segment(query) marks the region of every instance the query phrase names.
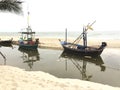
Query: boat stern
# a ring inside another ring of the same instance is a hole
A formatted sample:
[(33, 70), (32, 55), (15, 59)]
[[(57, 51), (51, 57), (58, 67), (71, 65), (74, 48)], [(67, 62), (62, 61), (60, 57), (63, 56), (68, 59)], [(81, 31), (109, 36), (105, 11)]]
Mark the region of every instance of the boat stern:
[(99, 49), (104, 49), (107, 45), (107, 43), (106, 42), (102, 42), (101, 47), (100, 45)]

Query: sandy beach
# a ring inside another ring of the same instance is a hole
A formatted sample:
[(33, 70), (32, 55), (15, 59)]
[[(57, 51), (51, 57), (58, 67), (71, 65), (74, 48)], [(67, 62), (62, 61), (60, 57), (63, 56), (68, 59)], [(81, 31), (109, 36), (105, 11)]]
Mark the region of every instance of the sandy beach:
[[(39, 38), (40, 43), (39, 46), (39, 47), (44, 48), (60, 49), (62, 49), (61, 45), (60, 44), (59, 39), (63, 40), (64, 42), (64, 38), (49, 37), (37, 37), (35, 38)], [(91, 46), (101, 45), (101, 42), (107, 42), (107, 48), (120, 48), (120, 40), (118, 39), (119, 40), (109, 39), (104, 38), (106, 39), (100, 38), (88, 38), (88, 45)], [(10, 36), (12, 37), (6, 36), (1, 36), (0, 39), (3, 40), (7, 40), (13, 38), (14, 45), (15, 44), (17, 44), (20, 37), (18, 36)], [(68, 42), (72, 42), (77, 38), (68, 38)], [(81, 44), (84, 42), (81, 40), (80, 43)]]
[[(40, 47), (45, 48), (51, 48), (62, 49), (62, 48), (58, 39), (65, 40), (62, 38), (39, 38), (40, 42)], [(96, 46), (97, 44), (97, 46), (101, 45), (101, 42), (107, 42), (107, 48), (120, 48), (120, 41), (118, 40), (109, 40), (95, 39), (88, 39), (88, 45), (91, 46)], [(72, 42), (76, 39), (71, 38), (70, 39), (69, 37), (68, 42)], [(80, 44), (82, 44), (82, 40), (81, 39)]]
[(104, 85), (96, 83), (85, 81), (80, 80), (76, 79), (69, 79), (65, 78), (67, 79), (58, 78), (47, 73), (39, 71), (25, 71), (25, 70), (10, 66), (6, 66), (2, 65), (0, 67), (0, 90), (120, 90), (120, 88), (118, 87), (114, 87), (106, 85)]
[[(44, 48), (60, 49), (62, 49), (61, 45), (60, 44), (59, 39), (64, 40), (64, 38), (60, 38), (50, 37), (37, 37), (35, 38), (39, 38), (39, 42), (40, 41), (39, 47)], [(107, 48), (120, 48), (120, 40), (105, 39), (97, 39), (99, 38), (95, 39), (96, 38), (92, 39), (94, 38), (90, 39), (92, 38), (88, 39), (88, 45), (91, 46), (96, 46), (97, 44), (97, 46), (101, 45), (101, 42), (107, 42)], [(18, 36), (14, 37), (16, 36), (12, 37), (3, 36), (2, 38), (1, 36), (1, 40), (7, 40), (13, 38), (13, 40), (14, 44), (18, 44), (19, 37)], [(70, 38), (69, 37), (68, 42), (72, 42), (76, 39), (74, 38)], [(80, 44), (82, 44), (82, 40), (81, 39)]]

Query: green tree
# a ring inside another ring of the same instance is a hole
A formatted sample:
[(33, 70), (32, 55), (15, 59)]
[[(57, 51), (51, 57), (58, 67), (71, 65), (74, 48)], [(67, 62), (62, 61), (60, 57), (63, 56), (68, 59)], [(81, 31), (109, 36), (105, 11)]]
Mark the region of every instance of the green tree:
[(23, 13), (22, 12), (22, 4), (23, 2), (19, 0), (0, 0), (0, 10), (3, 12), (9, 12), (19, 14)]

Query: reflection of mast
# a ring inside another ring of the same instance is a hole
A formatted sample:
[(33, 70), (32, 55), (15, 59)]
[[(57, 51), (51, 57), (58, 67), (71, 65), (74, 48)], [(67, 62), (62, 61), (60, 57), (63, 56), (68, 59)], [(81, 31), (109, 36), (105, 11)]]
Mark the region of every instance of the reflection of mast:
[(65, 66), (66, 66), (65, 70), (67, 71), (67, 60), (65, 60)]
[(38, 50), (27, 50), (19, 49), (22, 53), (23, 51), (23, 57), (22, 55), (23, 63), (27, 63), (30, 68), (30, 71), (33, 67), (34, 62), (41, 60), (40, 59)]
[(2, 54), (4, 53), (0, 52), (1, 55), (4, 59), (4, 65), (6, 65), (6, 57)]
[[(71, 54), (69, 54), (65, 52), (63, 52), (60, 57), (63, 57), (66, 61), (67, 64), (67, 60), (71, 60), (71, 61), (79, 71), (82, 76), (82, 80), (90, 80), (91, 77), (92, 79), (92, 75), (88, 75), (86, 74), (87, 70), (86, 72), (87, 66), (87, 62), (90, 62), (95, 64), (99, 66), (100, 66), (101, 70), (101, 71), (105, 71), (105, 68), (107, 67), (103, 66), (104, 63), (101, 57), (100, 56), (98, 57), (90, 57), (92, 58), (88, 57), (85, 57)], [(81, 61), (83, 62), (81, 66), (80, 64), (80, 60)], [(66, 63), (65, 65), (67, 65)], [(67, 66), (66, 67), (67, 69)]]
[(87, 61), (84, 61), (83, 59), (83, 66), (79, 66), (81, 65), (75, 60), (71, 59), (72, 62), (80, 72), (82, 76), (82, 80), (89, 80), (91, 77), (91, 75), (87, 76), (86, 73), (86, 69)]

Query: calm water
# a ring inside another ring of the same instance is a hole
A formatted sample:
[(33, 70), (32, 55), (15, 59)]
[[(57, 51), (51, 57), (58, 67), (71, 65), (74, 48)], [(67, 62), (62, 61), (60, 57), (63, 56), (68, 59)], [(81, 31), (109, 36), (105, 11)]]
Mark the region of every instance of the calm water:
[(13, 48), (7, 47), (1, 47), (0, 50), (4, 55), (6, 58), (6, 60), (5, 61), (1, 55), (0, 56), (0, 64), (9, 65), (17, 67), (24, 69), (28, 71), (43, 71), (51, 74), (60, 78), (70, 78), (88, 80), (93, 82), (97, 82), (114, 86), (119, 86), (120, 88), (120, 77), (119, 79), (120, 73), (120, 49), (116, 48), (117, 49), (107, 48), (106, 48), (102, 54), (101, 57), (95, 58), (91, 58), (87, 57), (87, 58), (80, 57), (76, 57), (73, 55), (67, 55), (61, 50), (43, 49), (38, 49), (38, 51), (31, 52), (27, 52), (22, 50), (18, 50), (18, 46), (14, 45)]

